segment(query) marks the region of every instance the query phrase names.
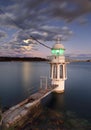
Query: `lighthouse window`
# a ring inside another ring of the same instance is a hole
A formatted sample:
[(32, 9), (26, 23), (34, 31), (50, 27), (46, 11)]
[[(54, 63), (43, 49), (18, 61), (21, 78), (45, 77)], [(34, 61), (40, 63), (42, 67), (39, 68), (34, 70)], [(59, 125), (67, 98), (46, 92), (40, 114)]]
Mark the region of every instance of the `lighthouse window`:
[(52, 65), (50, 65), (50, 78), (52, 78)]
[(65, 79), (67, 76), (66, 65), (65, 66)]
[(57, 67), (58, 66), (54, 65), (53, 70), (53, 78), (57, 78)]
[(60, 78), (63, 78), (63, 65), (60, 65)]

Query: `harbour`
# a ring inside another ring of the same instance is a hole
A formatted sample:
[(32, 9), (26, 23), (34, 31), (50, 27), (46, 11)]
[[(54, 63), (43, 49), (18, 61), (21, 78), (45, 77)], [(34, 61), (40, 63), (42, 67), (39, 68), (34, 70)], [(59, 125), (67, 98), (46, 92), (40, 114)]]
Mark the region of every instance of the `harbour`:
[[(28, 126), (29, 126), (30, 129), (30, 125), (28, 125), (28, 119), (29, 119), (29, 122), (33, 123), (35, 119), (40, 120), (38, 119), (42, 117), (40, 116), (45, 109), (47, 105), (47, 103), (44, 108), (43, 105), (42, 100), (45, 100), (46, 97), (50, 95), (54, 92), (58, 95), (65, 95), (67, 89), (65, 84), (67, 79), (67, 71), (66, 66), (68, 62), (65, 60), (65, 56), (63, 55), (64, 49), (64, 47), (58, 42), (53, 46), (52, 50), (53, 52), (52, 56), (49, 57), (50, 69), (50, 84), (49, 86), (49, 82), (46, 76), (40, 76), (40, 90), (39, 90), (33, 94), (32, 94), (27, 98), (18, 104), (13, 106), (9, 108), (10, 109), (1, 114), (2, 115), (1, 126), (3, 129), (4, 130), (11, 128), (12, 128), (15, 130), (19, 130), (23, 128), (26, 130), (28, 129)], [(68, 119), (68, 117), (71, 118), (70, 116), (74, 117), (73, 113), (72, 116), (71, 113), (73, 112), (67, 111), (64, 108), (61, 113), (60, 119), (58, 120), (58, 124), (56, 121), (55, 127), (58, 127), (58, 129), (63, 128), (70, 127), (70, 122), (73, 127), (79, 127), (78, 125), (78, 120), (79, 120), (81, 124), (81, 122), (83, 122), (86, 120), (79, 119), (74, 118), (70, 120), (70, 121), (67, 125)], [(58, 103), (61, 105), (61, 109), (64, 106), (63, 99), (59, 98), (61, 99), (54, 100), (51, 106), (50, 106), (51, 102), (48, 99), (47, 102), (50, 102), (49, 104), (50, 108), (49, 106), (50, 109), (52, 105), (55, 108), (53, 104), (56, 104), (56, 105), (58, 112), (56, 113), (59, 113), (59, 109), (60, 107), (55, 103), (62, 101), (62, 104)], [(85, 126), (82, 124), (80, 127), (82, 127), (90, 129), (90, 124), (87, 120)], [(74, 120), (76, 119), (77, 121), (74, 125)], [(25, 75), (29, 77), (26, 78), (29, 78), (30, 77), (27, 75)], [(78, 65), (80, 64), (78, 63), (77, 63)], [(61, 123), (61, 124), (59, 123), (60, 121)], [(55, 55), (54, 53), (55, 50)], [(67, 110), (67, 105), (66, 108)], [(51, 109), (50, 111), (52, 111)], [(61, 49), (63, 50), (60, 50)], [(64, 112), (65, 111), (67, 112)], [(58, 114), (57, 115), (58, 117)]]

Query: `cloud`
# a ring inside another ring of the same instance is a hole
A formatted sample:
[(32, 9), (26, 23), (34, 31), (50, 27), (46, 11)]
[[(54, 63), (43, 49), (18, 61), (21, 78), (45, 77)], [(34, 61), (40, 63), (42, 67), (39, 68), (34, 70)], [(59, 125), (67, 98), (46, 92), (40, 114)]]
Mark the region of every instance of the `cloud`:
[(89, 21), (85, 18), (81, 17), (77, 19), (78, 24), (81, 25), (86, 25), (88, 22)]
[[(12, 39), (11, 38), (8, 42), (4, 43), (3, 42), (2, 49), (5, 50), (15, 50), (13, 51), (21, 50), (22, 52), (29, 51), (37, 51), (38, 45), (36, 41), (31, 38), (31, 35), (38, 40), (46, 44), (45, 42), (49, 41), (56, 40), (56, 39), (58, 36), (62, 39), (60, 40), (66, 40), (67, 37), (69, 33), (71, 30), (67, 27), (65, 26), (59, 29), (57, 26), (42, 26), (41, 29), (35, 30), (30, 29), (28, 30), (22, 31), (24, 30), (20, 30), (13, 34)], [(67, 33), (67, 36), (66, 35), (64, 36), (64, 32)], [(62, 32), (63, 34), (63, 35), (61, 34), (62, 35), (58, 35)], [(27, 41), (29, 42), (24, 42)], [(54, 31), (55, 29), (55, 33)], [(49, 44), (48, 46), (50, 46)]]
[(61, 18), (67, 21), (68, 22), (70, 22), (74, 20), (78, 17), (86, 14), (87, 13), (91, 13), (91, 1), (85, 0), (69, 0), (69, 2), (66, 0), (64, 1), (67, 3), (65, 8), (61, 9), (63, 8), (60, 8), (60, 0), (57, 5), (56, 3), (57, 6), (54, 6), (54, 8), (51, 8), (51, 16), (54, 17), (61, 19)]
[[(10, 27), (8, 28), (16, 27), (21, 28), (24, 30), (28, 30), (30, 29), (35, 31), (39, 31), (39, 30), (43, 32), (43, 30), (47, 32), (48, 31), (57, 33), (60, 29), (60, 26), (56, 28), (56, 32), (51, 25), (51, 23), (55, 25), (55, 20), (60, 22), (61, 24), (61, 21), (71, 22), (75, 20), (77, 18), (81, 16), (86, 14), (87, 13), (91, 13), (91, 1), (87, 0), (59, 0), (42, 0), (44, 1), (38, 0), (22, 0), (22, 2), (18, 0), (14, 1), (9, 0), (9, 5), (8, 3), (6, 7), (6, 4), (2, 4), (0, 12), (0, 25)], [(1, 3), (5, 3), (7, 1), (3, 0), (0, 0), (3, 2)], [(81, 23), (83, 22), (85, 21), (81, 21)]]
[(80, 58), (84, 59), (87, 58), (91, 59), (91, 51), (87, 50), (72, 50), (70, 54), (69, 52), (67, 55), (68, 56), (71, 58)]
[(7, 33), (1, 30), (0, 31), (0, 40), (1, 40), (7, 37)]
[[(24, 31), (22, 30), (16, 32), (13, 36), (13, 41), (15, 41), (20, 44), (25, 45), (25, 44), (27, 45), (30, 44), (37, 44), (36, 41), (31, 38), (31, 36), (32, 36), (38, 40), (42, 40), (43, 42), (52, 41), (56, 38), (54, 37), (57, 36), (61, 37), (61, 40), (65, 40), (63, 39), (69, 37), (73, 34), (72, 29), (71, 31), (68, 27), (64, 26), (61, 28), (60, 26), (60, 28), (57, 26), (41, 26), (41, 28), (37, 29), (29, 29)], [(31, 39), (27, 44), (25, 43), (24, 42), (24, 40), (29, 40), (27, 39)]]
[(25, 39), (25, 41), (29, 38), (31, 37), (28, 35), (26, 35), (28, 34), (23, 31), (18, 31), (11, 37), (14, 37), (7, 42), (4, 42), (0, 47), (1, 51), (5, 52), (3, 51), (7, 52), (8, 49), (8, 54), (10, 50), (10, 53), (12, 49), (15, 54), (15, 52), (19, 53), (17, 52), (25, 53), (26, 51), (29, 52), (27, 51), (32, 51), (36, 50), (37, 51), (35, 44), (36, 44), (34, 40), (30, 39), (32, 40), (29, 40), (29, 42), (24, 42)]
[[(9, 28), (16, 30), (14, 35), (10, 37), (13, 38), (6, 43), (8, 44), (3, 44), (3, 46), (2, 47), (6, 49), (6, 48), (11, 49), (17, 51), (24, 51), (24, 48), (23, 50), (21, 49), (25, 47), (25, 50), (29, 48), (32, 50), (33, 50), (33, 45), (37, 44), (36, 43), (36, 42), (29, 40), (31, 41), (26, 44), (23, 40), (31, 39), (30, 38), (31, 35), (38, 39), (38, 40), (47, 41), (51, 41), (55, 39), (55, 37), (60, 36), (62, 40), (66, 40), (71, 36), (73, 35), (73, 31), (71, 30), (66, 26), (62, 26), (61, 22), (65, 22), (70, 23), (74, 21), (82, 16), (86, 16), (84, 15), (87, 14), (91, 13), (91, 1), (89, 0), (21, 0), (8, 0), (7, 4), (6, 1), (7, 0), (0, 0), (0, 27)], [(81, 24), (88, 22), (87, 21), (87, 19), (84, 18), (77, 21)], [(4, 32), (0, 32), (0, 37), (4, 39), (6, 37), (6, 33)], [(59, 24), (56, 25), (56, 22), (60, 23)]]
[(87, 54), (81, 53), (82, 54), (78, 54), (70, 53), (72, 54), (67, 54), (67, 55), (69, 58), (74, 60), (75, 59), (79, 59), (84, 60), (91, 59), (91, 53)]
[[(66, 20), (64, 21), (70, 22), (74, 20), (78, 17), (87, 13), (90, 13), (91, 11), (91, 1), (87, 0), (59, 0), (42, 0), (44, 1), (38, 0), (23, 0), (22, 2), (18, 0), (11, 2), (11, 4), (7, 6), (4, 6), (3, 4), (2, 9), (7, 14), (5, 14), (1, 12), (1, 17), (0, 24), (5, 25), (11, 25), (15, 26), (16, 23), (20, 28), (27, 29), (31, 28), (36, 29), (39, 27), (43, 26), (41, 25), (46, 25), (51, 18), (54, 22), (55, 21), (55, 17), (58, 21)], [(8, 18), (10, 17), (11, 19)]]
[(55, 39), (55, 35), (57, 38), (57, 36), (61, 37), (61, 40), (64, 40), (65, 36), (66, 38), (71, 36), (73, 34), (72, 30), (71, 30), (66, 26), (60, 27), (59, 29), (59, 26), (53, 26), (49, 25), (51, 26), (47, 25), (43, 25), (45, 26), (41, 26), (41, 28), (38, 28), (36, 32), (36, 30), (34, 31), (30, 30), (32, 29), (28, 30), (28, 33), (31, 37), (31, 35), (36, 38), (40, 40), (47, 41), (52, 41)]

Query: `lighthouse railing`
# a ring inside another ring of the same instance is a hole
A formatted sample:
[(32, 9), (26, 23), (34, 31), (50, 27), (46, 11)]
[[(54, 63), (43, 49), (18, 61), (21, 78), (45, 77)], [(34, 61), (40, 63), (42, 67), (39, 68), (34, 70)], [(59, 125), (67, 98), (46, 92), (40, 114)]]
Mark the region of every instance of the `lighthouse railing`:
[(60, 63), (65, 62), (65, 56), (61, 55), (63, 56), (59, 56), (51, 55), (53, 56), (48, 56), (48, 58), (49, 62), (56, 63)]
[(49, 63), (53, 62), (56, 63), (59, 62), (57, 63), (61, 62), (65, 63), (64, 62), (66, 63), (70, 63), (69, 57), (63, 56), (59, 56), (51, 55), (53, 56), (48, 56), (47, 58), (49, 61)]

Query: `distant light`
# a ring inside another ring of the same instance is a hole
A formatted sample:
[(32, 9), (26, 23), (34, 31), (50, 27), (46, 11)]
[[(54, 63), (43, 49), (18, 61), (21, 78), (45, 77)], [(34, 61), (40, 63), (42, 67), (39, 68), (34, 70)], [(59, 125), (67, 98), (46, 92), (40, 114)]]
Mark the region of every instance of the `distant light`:
[(25, 40), (23, 40), (23, 42), (28, 43), (29, 41), (29, 39)]
[(53, 55), (63, 55), (64, 53), (64, 49), (60, 48), (62, 49), (52, 49), (51, 51)]

